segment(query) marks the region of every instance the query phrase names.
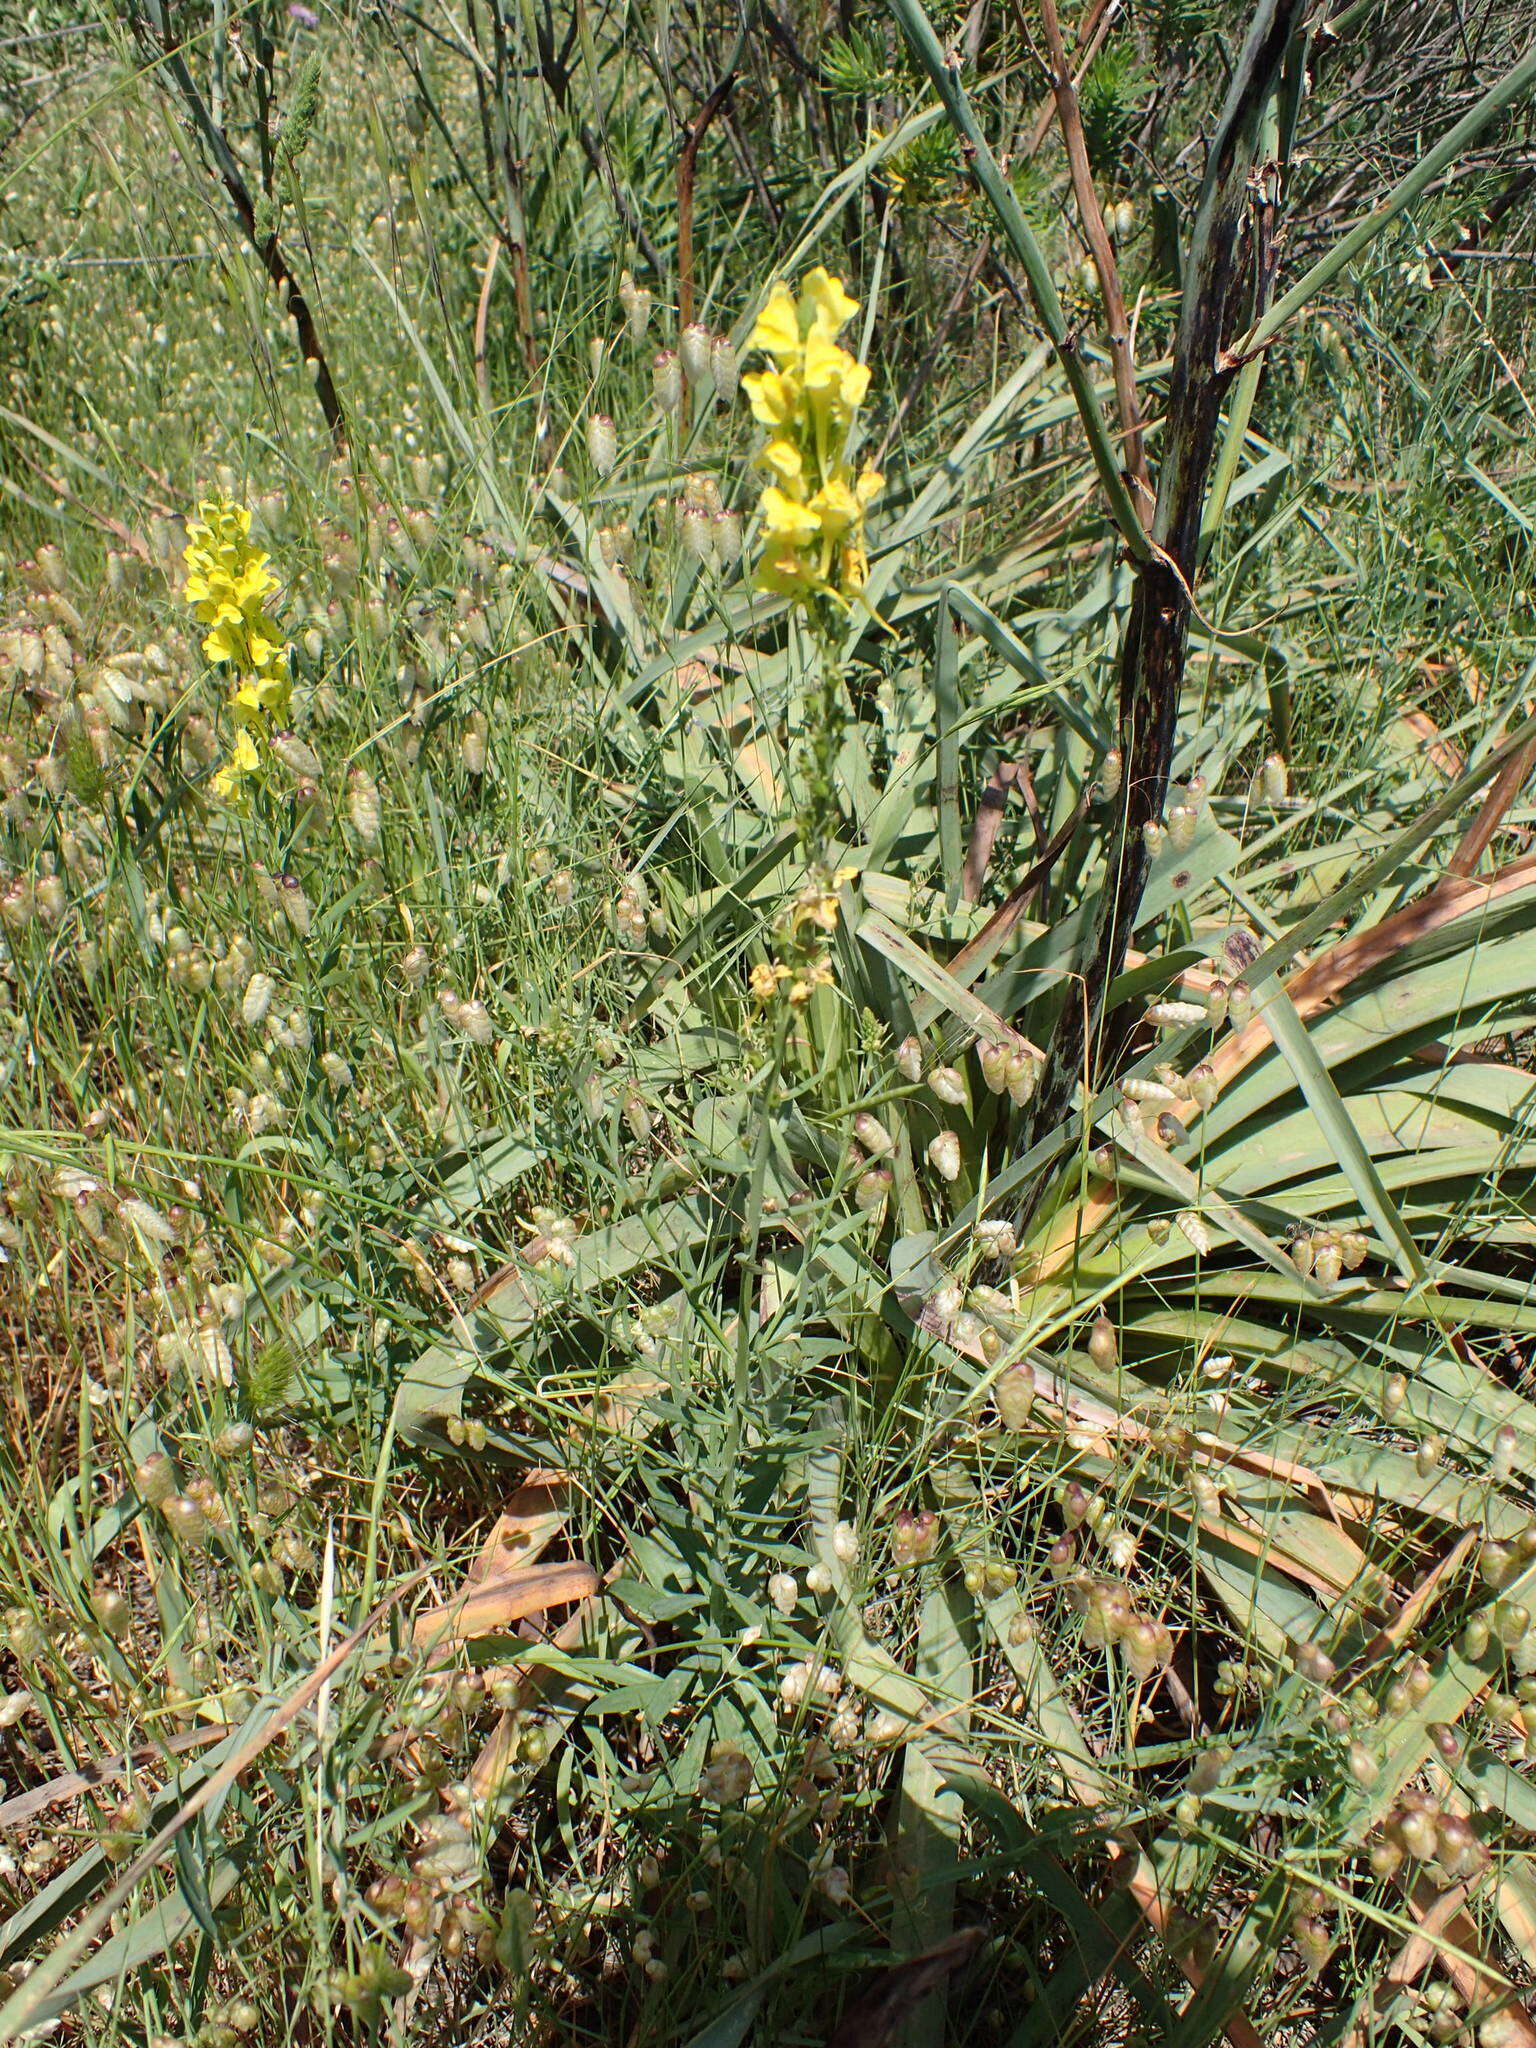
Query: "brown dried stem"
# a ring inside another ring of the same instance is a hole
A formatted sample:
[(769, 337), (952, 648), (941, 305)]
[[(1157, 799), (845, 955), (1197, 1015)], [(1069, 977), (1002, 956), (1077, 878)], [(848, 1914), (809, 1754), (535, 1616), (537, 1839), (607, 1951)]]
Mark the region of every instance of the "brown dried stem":
[(1116, 259), (1094, 185), (1079, 104), (1055, 0), (1041, 0), (1053, 94), (1068, 158), (1075, 198), (1098, 276), (1105, 314), (1118, 408), (1122, 424), (1125, 468), (1145, 520), (1150, 515), (1153, 495), (1146, 462), (1137, 392), (1133, 345)]

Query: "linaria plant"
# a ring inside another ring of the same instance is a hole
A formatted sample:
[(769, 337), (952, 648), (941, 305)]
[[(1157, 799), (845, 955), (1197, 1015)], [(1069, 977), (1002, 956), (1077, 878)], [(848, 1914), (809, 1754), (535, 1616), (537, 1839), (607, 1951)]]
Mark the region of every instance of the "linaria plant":
[(0, 410), (0, 1336), (0, 2036), (163, 2048), (367, 2039), (601, 2043), (1158, 2041), (1510, 2048), (1529, 2037), (1536, 1650), (1532, 741), (1528, 22), (1517, 7), (1223, 5), (829, 16), (511, 9), (120, 4), (0, 32)]

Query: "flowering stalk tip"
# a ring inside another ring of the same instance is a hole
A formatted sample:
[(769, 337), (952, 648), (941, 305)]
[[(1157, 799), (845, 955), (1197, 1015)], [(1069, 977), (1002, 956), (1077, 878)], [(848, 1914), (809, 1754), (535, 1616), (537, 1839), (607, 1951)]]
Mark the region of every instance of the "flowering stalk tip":
[(840, 281), (818, 266), (805, 275), (797, 298), (783, 281), (774, 283), (749, 339), (749, 347), (770, 357), (771, 367), (741, 378), (755, 418), (768, 432), (756, 460), (770, 476), (759, 501), (763, 519), (762, 554), (755, 580), (760, 588), (806, 603), (821, 595), (847, 604), (861, 593), (869, 571), (864, 536), (865, 514), (884, 480), (868, 465), (855, 476), (849, 460), (849, 442), (857, 410), (867, 393), (871, 373), (837, 339), (859, 308)]
[(225, 667), (233, 674), (228, 703), (238, 726), (232, 754), (213, 777), (213, 792), (225, 802), (242, 797), (246, 783), (260, 772), (265, 758), (258, 744), (289, 723), (292, 699), (288, 644), (267, 605), (280, 586), (270, 568), (268, 555), (251, 543), (251, 511), (223, 496), (203, 501), (187, 528), (185, 601), (207, 630), (202, 648), (209, 661)]

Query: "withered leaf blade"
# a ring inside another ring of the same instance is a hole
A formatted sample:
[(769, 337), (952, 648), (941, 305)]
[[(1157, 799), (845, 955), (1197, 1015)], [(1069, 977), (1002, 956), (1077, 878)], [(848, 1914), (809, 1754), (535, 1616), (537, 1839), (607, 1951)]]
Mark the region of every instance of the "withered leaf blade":
[(905, 2020), (946, 1977), (969, 1962), (986, 1938), (983, 1928), (960, 1930), (920, 1955), (885, 1969), (849, 2010), (827, 2048), (889, 2048)]
[(592, 1596), (600, 1585), (598, 1574), (585, 1562), (575, 1561), (530, 1566), (472, 1583), (447, 1604), (422, 1611), (412, 1622), (412, 1640), (416, 1647), (438, 1646), (506, 1632), (520, 1621), (553, 1607), (571, 1604)]

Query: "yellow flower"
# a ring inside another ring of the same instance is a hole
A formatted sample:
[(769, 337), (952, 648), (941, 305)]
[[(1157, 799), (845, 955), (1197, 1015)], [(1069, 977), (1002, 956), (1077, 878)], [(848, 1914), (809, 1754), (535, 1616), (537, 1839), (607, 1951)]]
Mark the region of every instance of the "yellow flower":
[(841, 539), (861, 518), (861, 508), (853, 492), (842, 478), (834, 476), (811, 499), (807, 508), (816, 518), (824, 535), (829, 539)]
[(834, 978), (831, 962), (824, 954), (804, 968), (792, 981), (787, 992), (790, 1003), (797, 1006), (805, 1004), (817, 988), (832, 985)]
[(760, 503), (765, 523), (765, 535), (768, 542), (788, 541), (793, 547), (799, 547), (816, 538), (821, 530), (821, 523), (817, 515), (805, 505), (794, 500), (776, 486), (770, 485), (762, 493)]
[(752, 996), (759, 1002), (768, 1002), (774, 998), (781, 980), (787, 977), (789, 970), (779, 963), (759, 963), (752, 968), (749, 978), (749, 985)]
[(269, 557), (250, 542), (251, 511), (226, 497), (202, 502), (198, 517), (188, 522), (188, 544), (184, 552), (188, 573), (183, 593), (195, 616), (210, 629), (202, 644), (209, 659), (243, 672), (273, 670), (286, 660), (287, 649), (278, 627), (265, 610), (266, 601), (280, 586), (269, 565)]
[(858, 311), (858, 302), (847, 293), (841, 280), (829, 274), (823, 266), (815, 266), (802, 280), (799, 307), (801, 327), (807, 333), (817, 330), (829, 337), (835, 337)]
[(286, 676), (253, 676), (244, 681), (232, 692), (228, 701), (236, 720), (243, 726), (266, 726), (277, 719), (287, 717), (291, 704), (291, 687)]
[(264, 759), (253, 734), (265, 735), (290, 719), (292, 700), (287, 641), (266, 606), (280, 586), (267, 554), (251, 544), (251, 511), (225, 496), (200, 503), (197, 517), (189, 520), (184, 597), (197, 619), (209, 628), (201, 644), (208, 659), (233, 671), (229, 705), (239, 728), (232, 755), (212, 779), (216, 796), (238, 802), (245, 783), (261, 771)]
[(801, 452), (792, 441), (782, 436), (775, 436), (766, 443), (756, 459), (760, 466), (769, 470), (785, 482), (799, 481), (803, 473), (804, 464)]
[(753, 328), (748, 343), (749, 348), (761, 349), (788, 364), (796, 361), (802, 346), (801, 325), (794, 298), (785, 282), (779, 281), (774, 284)]
[(236, 733), (231, 757), (214, 773), (211, 786), (216, 797), (225, 802), (237, 803), (243, 799), (245, 783), (261, 769), (261, 758), (249, 733), (242, 729)]
[(798, 378), (792, 378), (776, 371), (768, 371), (743, 377), (741, 383), (748, 396), (754, 418), (761, 424), (773, 428), (782, 428), (794, 420), (799, 409), (801, 394)]
[(755, 460), (772, 478), (760, 496), (764, 545), (755, 580), (760, 588), (804, 602), (819, 594), (845, 602), (864, 588), (869, 566), (863, 537), (866, 512), (882, 481), (872, 469), (853, 480), (848, 446), (854, 418), (869, 389), (871, 371), (836, 339), (859, 310), (840, 280), (819, 265), (804, 276), (797, 299), (781, 280), (772, 287), (752, 332), (749, 344), (768, 353), (775, 366), (742, 379), (756, 420), (770, 431)]

